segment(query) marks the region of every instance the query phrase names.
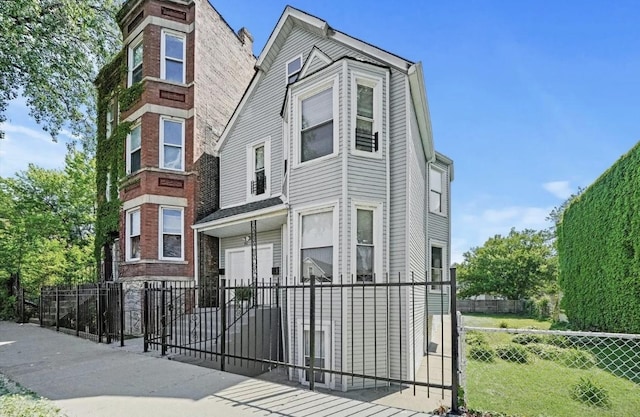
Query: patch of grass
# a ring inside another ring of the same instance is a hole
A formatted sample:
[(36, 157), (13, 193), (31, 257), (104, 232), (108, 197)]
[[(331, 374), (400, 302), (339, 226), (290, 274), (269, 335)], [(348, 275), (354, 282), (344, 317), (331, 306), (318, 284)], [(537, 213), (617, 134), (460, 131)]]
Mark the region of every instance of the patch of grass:
[(596, 364), (596, 360), (593, 354), (579, 349), (563, 349), (557, 359), (561, 363), (569, 368), (586, 369), (593, 368)]
[(588, 378), (581, 377), (579, 382), (572, 386), (571, 395), (572, 398), (588, 405), (593, 405), (599, 407), (611, 407), (611, 402), (609, 394), (604, 387)]
[(525, 347), (529, 352), (542, 359), (547, 360), (556, 360), (564, 350), (555, 346), (538, 343), (532, 343), (525, 346)]
[(506, 361), (517, 363), (524, 364), (529, 362), (529, 356), (527, 350), (522, 346), (514, 344), (503, 344), (505, 345), (500, 345), (495, 348), (497, 355), (502, 359)]
[(500, 324), (504, 322), (508, 328), (515, 329), (531, 328), (532, 327), (543, 330), (547, 330), (551, 327), (552, 323), (550, 320), (541, 320), (520, 316), (513, 314), (492, 314), (466, 313), (463, 316), (463, 322), (465, 326), (478, 327), (483, 327), (500, 328)]
[(38, 396), (34, 393), (22, 387), (5, 376), (0, 373), (0, 416), (5, 417), (66, 417), (48, 400)]
[(524, 334), (518, 334), (511, 340), (515, 343), (523, 345), (526, 345), (534, 343), (541, 343), (543, 339), (543, 336), (536, 334), (528, 334), (522, 333)]
[(488, 362), (494, 362), (496, 355), (496, 351), (487, 344), (481, 344), (479, 345), (473, 345), (469, 346), (468, 353), (468, 357), (473, 360)]

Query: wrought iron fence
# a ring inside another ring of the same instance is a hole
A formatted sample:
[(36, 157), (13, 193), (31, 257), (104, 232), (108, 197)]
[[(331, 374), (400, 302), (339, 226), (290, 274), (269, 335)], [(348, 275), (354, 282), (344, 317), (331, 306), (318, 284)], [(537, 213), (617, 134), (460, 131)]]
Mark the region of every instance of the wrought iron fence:
[(453, 281), (426, 282), (422, 273), (420, 278), (414, 275), (408, 277), (390, 276), (368, 282), (355, 282), (340, 277), (339, 282), (286, 280), (287, 285), (272, 281), (247, 282), (221, 279), (219, 288), (206, 290), (217, 292), (217, 307), (201, 307), (198, 298), (204, 292), (198, 286), (187, 282), (145, 282), (144, 300), (145, 350), (154, 349), (164, 354), (187, 355), (210, 361), (210, 365), (223, 370), (254, 375), (277, 368), (283, 370), (288, 380), (305, 385), (343, 391), (393, 386), (450, 401), (452, 409), (457, 409), (457, 324), (455, 316), (448, 318), (450, 308), (455, 308), (455, 291), (449, 290)]
[(122, 347), (124, 343), (124, 294), (121, 283), (106, 283), (102, 284), (89, 284), (48, 287), (42, 287), (39, 308), (39, 319), (42, 327), (55, 327), (57, 331), (69, 333), (95, 341), (109, 343), (119, 340)]
[(562, 417), (581, 415), (615, 416), (624, 415), (636, 415), (640, 409), (640, 335), (525, 329), (462, 327), (460, 338), (464, 341), (461, 356), (462, 381), (468, 408), (503, 413), (507, 415), (540, 415)]

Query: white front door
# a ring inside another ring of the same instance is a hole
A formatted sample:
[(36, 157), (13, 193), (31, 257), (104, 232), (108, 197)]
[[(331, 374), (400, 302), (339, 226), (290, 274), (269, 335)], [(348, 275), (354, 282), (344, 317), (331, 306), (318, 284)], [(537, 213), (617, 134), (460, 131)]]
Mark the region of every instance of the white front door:
[[(234, 287), (250, 285), (252, 281), (251, 260), (251, 247), (243, 247), (241, 248), (227, 249), (225, 252), (225, 265), (227, 284), (228, 287)], [(259, 245), (257, 249), (258, 283), (260, 284), (264, 281), (265, 285), (269, 285), (272, 276), (273, 256), (273, 244), (267, 245)]]

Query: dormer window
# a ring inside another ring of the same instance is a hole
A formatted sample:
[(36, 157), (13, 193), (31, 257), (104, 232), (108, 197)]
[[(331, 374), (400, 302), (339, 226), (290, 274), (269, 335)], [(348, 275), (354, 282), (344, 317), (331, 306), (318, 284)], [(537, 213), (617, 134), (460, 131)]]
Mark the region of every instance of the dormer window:
[(129, 60), (128, 58), (129, 66), (129, 86), (141, 81), (143, 77), (143, 38), (141, 37), (133, 42), (129, 48)]
[(264, 198), (270, 196), (270, 137), (247, 147), (248, 195), (248, 200), (255, 200)]
[(287, 62), (286, 66), (287, 84), (290, 84), (296, 81), (302, 68), (302, 55), (301, 55)]

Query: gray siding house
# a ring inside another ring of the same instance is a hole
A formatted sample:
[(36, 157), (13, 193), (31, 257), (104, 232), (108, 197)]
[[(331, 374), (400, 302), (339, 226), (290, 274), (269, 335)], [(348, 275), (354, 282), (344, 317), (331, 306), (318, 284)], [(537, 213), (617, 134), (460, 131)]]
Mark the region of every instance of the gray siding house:
[[(421, 66), (359, 40), (330, 27), (326, 21), (287, 6), (257, 61), (257, 72), (215, 149), (220, 159), (220, 208), (192, 226), (198, 233), (219, 238), (219, 265), (230, 286), (252, 278), (251, 246), (247, 244), (253, 220), (257, 228), (257, 277), (290, 285), (305, 285), (313, 279), (323, 282), (366, 284), (403, 281), (448, 280), (450, 244), (450, 183), (454, 177), (452, 161), (434, 150), (428, 106)], [(324, 367), (383, 369), (391, 375), (413, 376), (431, 341), (427, 324), (432, 315), (448, 309), (440, 287), (431, 285), (411, 299), (400, 292), (365, 300), (344, 300), (323, 310), (342, 311), (342, 317), (322, 313), (319, 321), (321, 346), (316, 355), (325, 360)], [(304, 356), (304, 346), (309, 330), (304, 323), (304, 300), (289, 304), (284, 315), (285, 355), (293, 361)], [(365, 314), (389, 314), (388, 337), (405, 341), (395, 346), (373, 338), (387, 338), (385, 332), (363, 332), (366, 336), (354, 338), (348, 314)], [(345, 390), (357, 384), (343, 376), (330, 375), (318, 381), (329, 388)], [(383, 351), (372, 360), (357, 354), (365, 345), (378, 341)], [(291, 372), (291, 378), (306, 382), (304, 372)], [(400, 309), (387, 309), (391, 304), (402, 305)]]

